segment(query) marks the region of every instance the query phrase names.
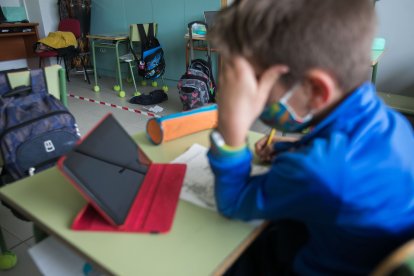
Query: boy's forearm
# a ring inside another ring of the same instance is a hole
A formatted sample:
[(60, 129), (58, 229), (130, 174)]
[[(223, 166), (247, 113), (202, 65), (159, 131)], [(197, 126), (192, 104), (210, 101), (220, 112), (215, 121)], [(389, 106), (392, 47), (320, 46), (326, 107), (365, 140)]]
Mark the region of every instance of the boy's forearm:
[(248, 181), (251, 167), (252, 153), (246, 148), (240, 151), (238, 155), (228, 156), (224, 156), (214, 150), (210, 150), (208, 154), (209, 161), (215, 177), (215, 195), (218, 209), (224, 216), (233, 217), (238, 213), (238, 203), (240, 195)]
[[(247, 137), (249, 126), (246, 126), (238, 120), (224, 119), (219, 119), (218, 130), (222, 136), (225, 142), (228, 146), (235, 147), (240, 147), (245, 144)], [(227, 115), (223, 115), (222, 117), (226, 116)]]

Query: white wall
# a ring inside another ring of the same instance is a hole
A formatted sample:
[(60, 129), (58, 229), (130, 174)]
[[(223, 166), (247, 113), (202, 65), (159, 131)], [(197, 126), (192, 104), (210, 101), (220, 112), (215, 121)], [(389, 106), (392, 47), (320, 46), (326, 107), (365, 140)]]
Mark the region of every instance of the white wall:
[(39, 23), (39, 37), (45, 37), (50, 32), (56, 31), (58, 27), (59, 19), (57, 0), (25, 0), (26, 9), (28, 14), (28, 18), (30, 22), (35, 22)]
[(386, 38), (386, 50), (383, 57), (380, 61), (378, 69), (377, 87), (379, 91), (402, 94), (410, 96), (414, 96), (414, 21), (413, 13), (414, 9), (414, 1), (410, 0), (380, 0), (376, 5), (379, 23), (377, 36)]

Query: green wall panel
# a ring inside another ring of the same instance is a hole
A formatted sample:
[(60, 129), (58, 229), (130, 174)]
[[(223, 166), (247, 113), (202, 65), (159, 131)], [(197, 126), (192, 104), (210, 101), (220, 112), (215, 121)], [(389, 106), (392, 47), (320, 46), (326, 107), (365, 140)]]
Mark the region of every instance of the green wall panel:
[(189, 22), (199, 20), (203, 20), (203, 11), (208, 11), (219, 10), (220, 8), (220, 1), (218, 0), (214, 1), (212, 0), (184, 0), (185, 4), (185, 16), (186, 22)]
[(124, 4), (124, 0), (119, 1), (105, 0), (95, 0), (92, 2), (91, 21), (91, 33), (94, 34), (117, 33), (127, 33), (126, 24)]
[(133, 1), (123, 0), (125, 4), (125, 16), (127, 24), (127, 27), (131, 24), (143, 23), (152, 22), (154, 14), (153, 13), (153, 5), (151, 0), (138, 0)]
[[(177, 81), (185, 70), (185, 44), (184, 35), (186, 32), (186, 26), (188, 22), (203, 19), (203, 11), (220, 9), (220, 0), (121, 0), (117, 1), (107, 0), (92, 0), (93, 4), (91, 23), (91, 34), (110, 33), (128, 33), (128, 25), (138, 23), (144, 23), (153, 21), (159, 23), (159, 28), (158, 37), (164, 49), (166, 57), (166, 72), (164, 76), (167, 80)], [(108, 49), (106, 53), (97, 52), (97, 66), (100, 75), (104, 75), (115, 76), (115, 67), (114, 60)]]
[(153, 0), (154, 10), (158, 12), (154, 12), (154, 20), (159, 23), (159, 32), (158, 36), (165, 52), (166, 66), (166, 72), (164, 76), (167, 79), (178, 80), (185, 70), (185, 44), (184, 35), (185, 33), (184, 0), (167, 1), (163, 0)]

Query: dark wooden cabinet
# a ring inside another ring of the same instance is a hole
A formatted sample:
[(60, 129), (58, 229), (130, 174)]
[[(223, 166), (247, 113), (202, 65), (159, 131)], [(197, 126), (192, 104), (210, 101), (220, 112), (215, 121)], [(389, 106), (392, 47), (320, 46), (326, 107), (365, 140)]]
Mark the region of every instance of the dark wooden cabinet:
[(0, 61), (5, 61), (10, 60), (30, 58), (35, 56), (33, 49), (33, 45), (37, 42), (39, 38), (37, 29), (38, 23), (4, 23), (0, 25)]

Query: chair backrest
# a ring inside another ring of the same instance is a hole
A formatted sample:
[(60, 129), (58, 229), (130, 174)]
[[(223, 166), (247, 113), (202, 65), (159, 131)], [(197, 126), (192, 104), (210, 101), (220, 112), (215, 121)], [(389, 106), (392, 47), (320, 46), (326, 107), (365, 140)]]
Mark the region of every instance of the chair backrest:
[(375, 276), (401, 276), (414, 275), (414, 240), (411, 240), (400, 247), (378, 265), (370, 275)]
[(371, 49), (375, 51), (383, 51), (385, 48), (386, 42), (385, 38), (377, 37), (373, 39), (373, 41)]
[(81, 28), (79, 20), (75, 19), (62, 19), (59, 24), (58, 29), (60, 31), (68, 32), (72, 32), (76, 38), (79, 38), (81, 35)]
[[(138, 29), (137, 24), (131, 24), (130, 27), (130, 31), (129, 38), (131, 43), (134, 42), (136, 43), (141, 41), (141, 40)], [(154, 34), (156, 38), (158, 30), (158, 25), (157, 23), (153, 23), (154, 25)], [(144, 26), (145, 33), (148, 34), (149, 24), (151, 23), (145, 23)]]
[[(65, 70), (59, 65), (53, 65), (44, 68), (47, 85), (49, 93), (56, 97), (57, 99), (61, 100), (64, 105), (67, 106), (67, 96), (66, 85)], [(30, 85), (30, 75), (29, 71), (20, 71), (14, 72), (8, 74), (10, 85), (12, 89), (19, 86), (26, 85), (26, 86)]]

